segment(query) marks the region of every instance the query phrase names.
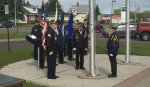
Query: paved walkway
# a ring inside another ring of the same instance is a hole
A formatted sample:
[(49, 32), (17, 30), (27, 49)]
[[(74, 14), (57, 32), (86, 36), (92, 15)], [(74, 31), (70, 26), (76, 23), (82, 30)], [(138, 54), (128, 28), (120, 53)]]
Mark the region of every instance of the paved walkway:
[[(124, 86), (121, 86), (122, 83), (129, 80), (136, 75), (143, 71), (149, 68), (150, 66), (150, 57), (142, 56), (131, 56), (131, 59), (132, 63), (128, 64), (125, 65), (120, 62), (123, 61), (125, 57), (124, 55), (119, 55), (118, 57), (117, 55), (118, 61), (118, 77), (116, 78), (106, 78), (108, 77), (101, 79), (81, 79), (76, 76), (83, 74), (87, 74), (87, 71), (89, 71), (89, 57), (87, 56), (85, 56), (85, 66), (86, 70), (82, 71), (83, 70), (75, 70), (74, 67), (75, 64), (74, 61), (69, 62), (66, 64), (59, 64), (57, 67), (57, 75), (61, 77), (55, 80), (50, 80), (46, 78), (46, 69), (42, 70), (37, 70), (37, 68), (34, 63), (33, 59), (26, 60), (22, 61), (3, 67), (0, 71), (0, 73), (7, 75), (13, 76), (37, 83), (38, 84), (48, 85), (53, 87), (150, 87), (150, 82), (149, 84), (150, 79), (150, 75), (149, 78), (144, 79), (136, 81), (133, 86), (125, 84), (122, 85)], [(110, 64), (107, 55), (99, 54), (97, 54), (96, 57), (96, 72), (99, 73), (103, 74), (108, 75), (110, 71)], [(135, 80), (134, 78), (131, 82)], [(139, 83), (138, 81), (139, 81), (141, 82)]]

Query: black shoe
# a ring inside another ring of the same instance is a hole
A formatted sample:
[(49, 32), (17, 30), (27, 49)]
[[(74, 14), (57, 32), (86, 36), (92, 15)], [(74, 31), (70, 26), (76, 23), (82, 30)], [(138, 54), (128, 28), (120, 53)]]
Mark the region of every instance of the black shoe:
[(56, 77), (48, 77), (48, 79), (56, 79)]
[(86, 70), (84, 69), (86, 68), (82, 67), (79, 69)]
[(107, 78), (114, 78), (118, 76), (116, 75), (111, 74), (107, 76), (109, 77)]
[(65, 61), (64, 61), (64, 63), (69, 63)]
[(55, 78), (59, 78), (59, 76), (54, 76)]
[(78, 70), (80, 68), (76, 67), (75, 70)]
[(48, 66), (43, 67), (46, 68), (48, 68)]

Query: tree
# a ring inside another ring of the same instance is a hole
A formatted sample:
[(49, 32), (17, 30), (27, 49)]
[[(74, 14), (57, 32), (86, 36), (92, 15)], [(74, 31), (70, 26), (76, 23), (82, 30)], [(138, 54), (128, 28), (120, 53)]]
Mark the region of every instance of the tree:
[(113, 14), (116, 15), (121, 15), (121, 10), (119, 9), (115, 9)]
[(99, 7), (100, 6), (96, 5), (95, 12), (95, 17), (97, 21), (97, 17), (101, 14), (100, 11)]
[(49, 1), (48, 6), (48, 12), (55, 11), (56, 11), (56, 3), (57, 1), (57, 5), (58, 11), (62, 11), (61, 6), (58, 0), (47, 0)]
[[(0, 0), (0, 19), (2, 20), (6, 20), (6, 18), (11, 19), (15, 19), (15, 8), (14, 10), (15, 5), (14, 0)], [(18, 19), (22, 19), (23, 20), (24, 19), (23, 14), (23, 9), (22, 11), (23, 5), (22, 4), (22, 0), (16, 0), (16, 5), (17, 9)], [(4, 7), (6, 4), (9, 5), (9, 15), (5, 15), (5, 12)]]

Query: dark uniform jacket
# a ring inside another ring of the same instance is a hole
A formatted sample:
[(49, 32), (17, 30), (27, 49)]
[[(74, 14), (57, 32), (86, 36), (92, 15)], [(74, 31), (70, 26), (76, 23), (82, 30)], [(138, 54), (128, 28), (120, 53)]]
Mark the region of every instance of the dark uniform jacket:
[(39, 23), (38, 25), (35, 25), (32, 29), (31, 34), (36, 36), (38, 39), (38, 43), (41, 44), (42, 44), (42, 27)]
[(72, 40), (73, 42), (73, 48), (86, 48), (86, 45), (87, 41), (86, 42), (87, 36), (87, 32), (84, 28), (82, 31), (82, 32), (81, 34), (79, 30), (75, 30), (73, 34)]
[(58, 45), (58, 36), (56, 32), (50, 27), (48, 27), (48, 29), (45, 35), (46, 41), (45, 39), (46, 50), (48, 51), (52, 51), (56, 50), (56, 49)]
[(119, 43), (119, 39), (115, 32), (109, 37), (108, 43), (107, 41), (107, 45), (108, 55), (112, 54), (116, 56), (118, 53)]

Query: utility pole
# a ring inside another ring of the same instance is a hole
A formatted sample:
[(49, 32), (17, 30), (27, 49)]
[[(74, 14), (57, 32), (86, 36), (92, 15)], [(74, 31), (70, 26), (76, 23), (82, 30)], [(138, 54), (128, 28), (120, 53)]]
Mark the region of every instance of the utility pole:
[(130, 22), (130, 0), (126, 0), (126, 58), (125, 63), (129, 63), (130, 61), (130, 26), (129, 28)]

